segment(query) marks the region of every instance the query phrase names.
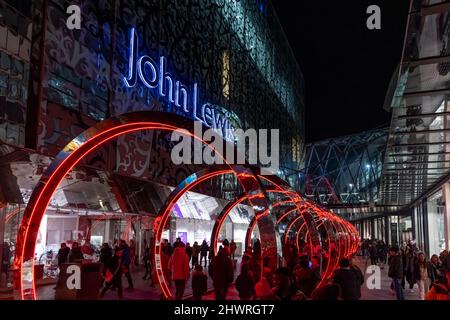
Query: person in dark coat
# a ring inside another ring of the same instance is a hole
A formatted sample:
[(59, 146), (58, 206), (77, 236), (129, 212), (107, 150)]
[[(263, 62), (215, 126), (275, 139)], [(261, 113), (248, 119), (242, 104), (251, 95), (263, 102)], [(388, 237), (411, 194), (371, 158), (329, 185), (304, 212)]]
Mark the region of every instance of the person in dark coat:
[(309, 260), (306, 258), (301, 258), (299, 264), (294, 269), (295, 284), (296, 284), (298, 290), (302, 291), (308, 298), (316, 287), (320, 280), (320, 276), (309, 267)]
[(185, 248), (185, 253), (188, 255), (189, 261), (190, 264), (191, 260), (193, 253), (193, 248), (191, 247), (189, 242), (187, 242)]
[[(100, 261), (103, 265), (103, 268), (102, 273), (104, 279), (107, 269), (111, 264), (113, 256), (112, 249), (109, 245), (108, 243), (103, 243), (101, 248), (100, 251)], [(103, 284), (103, 280), (101, 285), (102, 286)]]
[(61, 268), (61, 264), (67, 262), (68, 256), (70, 252), (70, 250), (67, 246), (66, 243), (61, 243), (60, 250), (59, 248), (57, 256), (58, 262), (58, 267)]
[(377, 249), (374, 243), (371, 243), (369, 247), (369, 254), (371, 261), (371, 265), (376, 265), (377, 263)]
[(224, 239), (222, 243), (222, 244), (228, 255), (229, 257), (231, 253), (230, 247), (230, 244), (228, 240), (229, 239)]
[(296, 245), (292, 244), (288, 250), (289, 250), (289, 258), (287, 262), (287, 267), (292, 271), (297, 264), (298, 262), (298, 251)]
[(200, 244), (199, 246), (197, 242), (198, 241), (195, 241), (192, 248), (192, 266), (194, 269), (196, 265), (199, 264)]
[(118, 247), (117, 247), (114, 255), (110, 263), (107, 267), (107, 272), (105, 273), (113, 276), (109, 279), (106, 276), (105, 281), (105, 285), (100, 294), (100, 298), (102, 298), (108, 289), (112, 287), (116, 288), (118, 293), (119, 299), (123, 299), (122, 282), (122, 266), (121, 264), (123, 251)]
[(150, 249), (149, 247), (146, 247), (144, 251), (144, 254), (142, 259), (144, 263), (145, 271), (144, 275), (142, 279), (145, 280), (147, 279), (147, 275), (151, 277), (151, 265), (150, 258), (151, 260)]
[(206, 241), (207, 240), (203, 240), (203, 241), (200, 247), (200, 262), (199, 264), (201, 265), (204, 258), (204, 265), (206, 268), (207, 264), (207, 258), (209, 250), (209, 247)]
[(5, 241), (4, 243), (3, 241), (2, 252), (0, 268), (1, 269), (0, 274), (0, 278), (4, 272), (5, 276), (6, 274), (6, 280), (8, 283), (9, 274), (10, 260), (11, 256), (11, 252), (9, 243)]
[(230, 256), (234, 261), (235, 257), (235, 253), (237, 248), (237, 244), (236, 244), (233, 239), (230, 243)]
[(132, 289), (134, 288), (133, 281), (131, 276), (131, 272), (130, 267), (132, 255), (130, 249), (125, 240), (120, 240), (120, 247), (123, 252), (122, 255), (122, 259), (121, 263), (123, 271), (128, 282), (128, 289)]
[(396, 294), (397, 300), (404, 300), (404, 296), (403, 289), (401, 283), (403, 276), (403, 265), (402, 258), (399, 252), (399, 248), (395, 246), (389, 249), (389, 256), (388, 263), (389, 267), (388, 272), (388, 276), (392, 279), (392, 283)]
[(202, 296), (204, 295), (207, 290), (207, 276), (203, 271), (203, 267), (200, 265), (196, 264), (194, 268), (194, 271), (192, 277), (192, 285), (193, 299), (196, 300), (202, 300)]
[(235, 285), (237, 290), (239, 294), (239, 298), (242, 300), (250, 300), (255, 294), (255, 284), (252, 277), (249, 273), (249, 269), (247, 264), (242, 265), (242, 266), (240, 275), (236, 278)]
[(351, 270), (350, 265), (349, 259), (345, 258), (340, 260), (339, 265), (340, 263), (340, 268), (334, 272), (333, 283), (339, 285), (340, 289), (341, 299), (346, 300), (358, 300), (359, 298), (360, 290), (358, 289), (359, 285), (357, 277), (354, 271)]
[(352, 270), (355, 274), (357, 281), (357, 287), (356, 285), (357, 292), (357, 296), (359, 300), (361, 297), (361, 287), (364, 283), (364, 275), (359, 267), (355, 264), (354, 264), (352, 259), (350, 259), (350, 270)]
[(215, 295), (216, 300), (225, 300), (227, 295), (228, 289), (230, 285), (233, 281), (234, 275), (232, 262), (227, 253), (225, 249), (221, 248), (216, 256), (212, 260), (209, 269), (209, 274), (213, 280)]
[(72, 245), (72, 247), (68, 255), (67, 261), (71, 263), (78, 262), (82, 261), (84, 258), (83, 254), (80, 247), (79, 248), (78, 242), (73, 242)]
[(261, 273), (263, 270), (262, 271), (261, 261), (261, 257), (257, 254), (253, 253), (249, 260), (247, 264), (249, 273), (252, 277), (254, 283), (258, 283), (262, 275)]
[(273, 282), (274, 288), (272, 289), (276, 296), (281, 300), (306, 300), (307, 298), (305, 294), (296, 288), (295, 284), (291, 280), (292, 273), (289, 269), (285, 267), (281, 267), (276, 270), (273, 275)]
[(109, 245), (108, 243), (103, 243), (100, 252), (100, 262), (103, 263), (104, 266), (108, 266), (110, 264), (113, 257), (112, 249)]
[(256, 240), (253, 245), (253, 253), (256, 255), (260, 255), (261, 253), (261, 243), (259, 239), (256, 239)]
[(212, 245), (209, 246), (208, 259), (208, 263), (210, 264), (215, 255), (214, 248), (214, 246)]
[(431, 282), (432, 282), (436, 281), (441, 274), (439, 270), (441, 269), (441, 263), (438, 256), (435, 254), (431, 256), (430, 263), (430, 278)]
[(411, 293), (414, 292), (414, 285), (417, 281), (416, 276), (416, 272), (415, 268), (417, 259), (415, 252), (414, 252), (412, 247), (408, 247), (405, 253), (405, 257), (404, 262), (405, 260), (404, 269), (404, 273), (407, 283), (408, 281), (409, 288)]

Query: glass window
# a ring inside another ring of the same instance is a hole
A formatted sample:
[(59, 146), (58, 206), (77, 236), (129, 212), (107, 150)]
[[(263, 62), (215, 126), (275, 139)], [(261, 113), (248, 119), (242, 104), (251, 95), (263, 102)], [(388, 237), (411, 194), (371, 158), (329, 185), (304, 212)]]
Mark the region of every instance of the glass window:
[(441, 190), (433, 195), (427, 200), (428, 218), (429, 249), (429, 254), (439, 254), (443, 250), (445, 245), (444, 228), (444, 216), (443, 195)]

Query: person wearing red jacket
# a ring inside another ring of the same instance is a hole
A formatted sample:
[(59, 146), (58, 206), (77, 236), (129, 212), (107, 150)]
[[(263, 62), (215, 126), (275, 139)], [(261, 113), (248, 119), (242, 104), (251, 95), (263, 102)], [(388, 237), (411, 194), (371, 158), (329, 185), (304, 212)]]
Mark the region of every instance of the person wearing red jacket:
[(185, 251), (185, 244), (182, 242), (180, 242), (174, 251), (169, 260), (169, 269), (172, 275), (172, 280), (174, 281), (176, 289), (175, 300), (181, 300), (183, 296), (185, 288), (186, 282), (189, 278), (190, 275), (189, 258)]

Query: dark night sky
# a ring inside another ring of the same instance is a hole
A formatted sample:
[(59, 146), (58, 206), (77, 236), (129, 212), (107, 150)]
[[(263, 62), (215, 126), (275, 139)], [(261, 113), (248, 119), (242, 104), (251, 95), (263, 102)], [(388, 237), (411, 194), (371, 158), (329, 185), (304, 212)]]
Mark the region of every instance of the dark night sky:
[[(322, 139), (354, 133), (389, 124), (390, 114), (382, 109), (389, 82), (401, 58), (409, 4), (409, 0), (353, 0), (347, 1), (325, 0), (320, 1), (300, 0), (293, 1), (279, 0), (272, 0), (273, 5), (304, 75), (306, 88), (305, 96), (306, 112), (306, 141), (310, 142)], [(365, 13), (367, 8), (371, 4), (379, 5), (381, 9), (381, 30), (367, 30), (366, 21), (369, 15)]]

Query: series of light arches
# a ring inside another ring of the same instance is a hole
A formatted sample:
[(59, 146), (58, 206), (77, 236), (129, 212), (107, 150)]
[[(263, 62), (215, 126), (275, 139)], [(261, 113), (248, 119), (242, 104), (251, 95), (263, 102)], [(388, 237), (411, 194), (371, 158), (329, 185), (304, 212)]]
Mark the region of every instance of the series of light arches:
[[(288, 225), (284, 233), (285, 240), (293, 230), (298, 230), (297, 235), (306, 229), (305, 241), (309, 242), (312, 248), (327, 247), (328, 260), (327, 267), (322, 276), (321, 286), (330, 277), (337, 266), (340, 258), (348, 257), (356, 253), (359, 242), (359, 235), (354, 226), (339, 217), (307, 200), (290, 188), (288, 184), (277, 176), (262, 176), (256, 167), (229, 164), (223, 156), (218, 154), (224, 161), (224, 165), (205, 166), (205, 169), (191, 175), (182, 181), (172, 192), (158, 213), (154, 225), (154, 264), (156, 268), (158, 283), (165, 298), (170, 299), (172, 294), (161, 264), (162, 235), (171, 215), (172, 210), (177, 201), (187, 192), (203, 182), (222, 175), (234, 174), (243, 192), (241, 196), (228, 203), (215, 221), (211, 237), (211, 244), (216, 245), (221, 226), (232, 209), (244, 202), (253, 207), (255, 212), (246, 234), (246, 245), (250, 245), (253, 229), (258, 225), (263, 253), (271, 262), (271, 266), (278, 265), (282, 254), (281, 227), (286, 221)], [(47, 169), (34, 189), (23, 215), (16, 243), (15, 260), (14, 266), (19, 278), (16, 283), (21, 299), (36, 299), (34, 271), (34, 254), (37, 237), (41, 221), (54, 192), (62, 180), (82, 159), (105, 143), (121, 135), (144, 130), (156, 130), (188, 134), (216, 152), (213, 147), (199, 137), (194, 135), (194, 125), (192, 121), (183, 117), (162, 112), (143, 111), (131, 113), (107, 119), (90, 128), (72, 140), (55, 158)], [(287, 209), (277, 216), (276, 212), (286, 205)], [(325, 231), (322, 236), (318, 233), (322, 225)], [(274, 201), (270, 195), (276, 195), (279, 199)], [(299, 239), (294, 243), (299, 246)]]

